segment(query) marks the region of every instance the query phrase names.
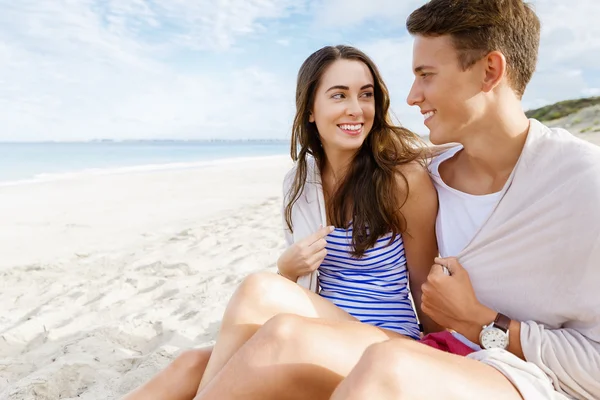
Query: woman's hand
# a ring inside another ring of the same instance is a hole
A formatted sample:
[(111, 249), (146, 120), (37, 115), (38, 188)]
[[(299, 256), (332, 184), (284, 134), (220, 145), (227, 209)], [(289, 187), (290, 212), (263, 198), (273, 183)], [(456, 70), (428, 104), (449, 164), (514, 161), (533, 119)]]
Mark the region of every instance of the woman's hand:
[(322, 227), (322, 228), (305, 238), (289, 246), (279, 258), (277, 262), (278, 269), (281, 275), (295, 282), (301, 276), (306, 275), (318, 269), (327, 254), (325, 237), (335, 230), (333, 226)]

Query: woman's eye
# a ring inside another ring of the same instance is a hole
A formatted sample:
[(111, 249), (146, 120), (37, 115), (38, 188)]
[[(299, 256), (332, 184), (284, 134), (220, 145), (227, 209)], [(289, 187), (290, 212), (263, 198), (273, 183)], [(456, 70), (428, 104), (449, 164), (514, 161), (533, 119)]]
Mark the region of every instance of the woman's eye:
[(331, 96), (333, 97), (331, 98), (336, 99), (340, 99), (344, 97), (345, 96), (341, 93), (337, 93)]
[(366, 92), (362, 95), (365, 97), (370, 98), (374, 96), (374, 93), (372, 92)]

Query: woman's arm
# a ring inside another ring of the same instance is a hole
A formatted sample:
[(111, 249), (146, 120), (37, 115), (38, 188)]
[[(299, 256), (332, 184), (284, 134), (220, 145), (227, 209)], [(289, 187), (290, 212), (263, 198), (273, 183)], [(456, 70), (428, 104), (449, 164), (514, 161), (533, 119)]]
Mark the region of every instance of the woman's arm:
[[(440, 331), (444, 329), (421, 311), (421, 304), (422, 284), (426, 282), (431, 268), (438, 253), (437, 242), (435, 232), (435, 224), (438, 208), (437, 193), (426, 169), (418, 163), (414, 162), (399, 167), (408, 182), (408, 197), (401, 210), (407, 224), (407, 231), (403, 234), (403, 238), (411, 291), (416, 310), (425, 333)], [(404, 192), (406, 188), (406, 182), (398, 175), (399, 188)]]

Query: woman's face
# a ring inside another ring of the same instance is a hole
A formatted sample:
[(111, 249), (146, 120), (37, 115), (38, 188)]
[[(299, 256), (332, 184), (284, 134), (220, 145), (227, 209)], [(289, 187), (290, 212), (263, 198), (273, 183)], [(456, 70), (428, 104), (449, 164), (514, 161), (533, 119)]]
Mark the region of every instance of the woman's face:
[(315, 98), (309, 121), (315, 123), (325, 152), (338, 151), (355, 151), (360, 148), (373, 126), (375, 112), (374, 79), (367, 65), (359, 60), (337, 60), (328, 67), (321, 78), (315, 94)]

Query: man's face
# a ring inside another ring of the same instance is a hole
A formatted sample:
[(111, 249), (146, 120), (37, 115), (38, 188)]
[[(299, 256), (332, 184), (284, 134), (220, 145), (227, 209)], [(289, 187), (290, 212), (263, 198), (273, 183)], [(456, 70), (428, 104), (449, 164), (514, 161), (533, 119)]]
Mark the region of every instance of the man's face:
[(449, 36), (428, 37), (416, 36), (413, 49), (413, 68), (415, 79), (407, 99), (409, 105), (418, 106), (425, 118), (424, 122), (430, 131), (430, 140), (435, 144), (458, 142), (471, 132), (478, 121), (483, 118), (485, 106), (482, 89), (482, 84), (485, 77), (485, 70), (480, 61), (466, 71), (461, 68), (456, 50)]

